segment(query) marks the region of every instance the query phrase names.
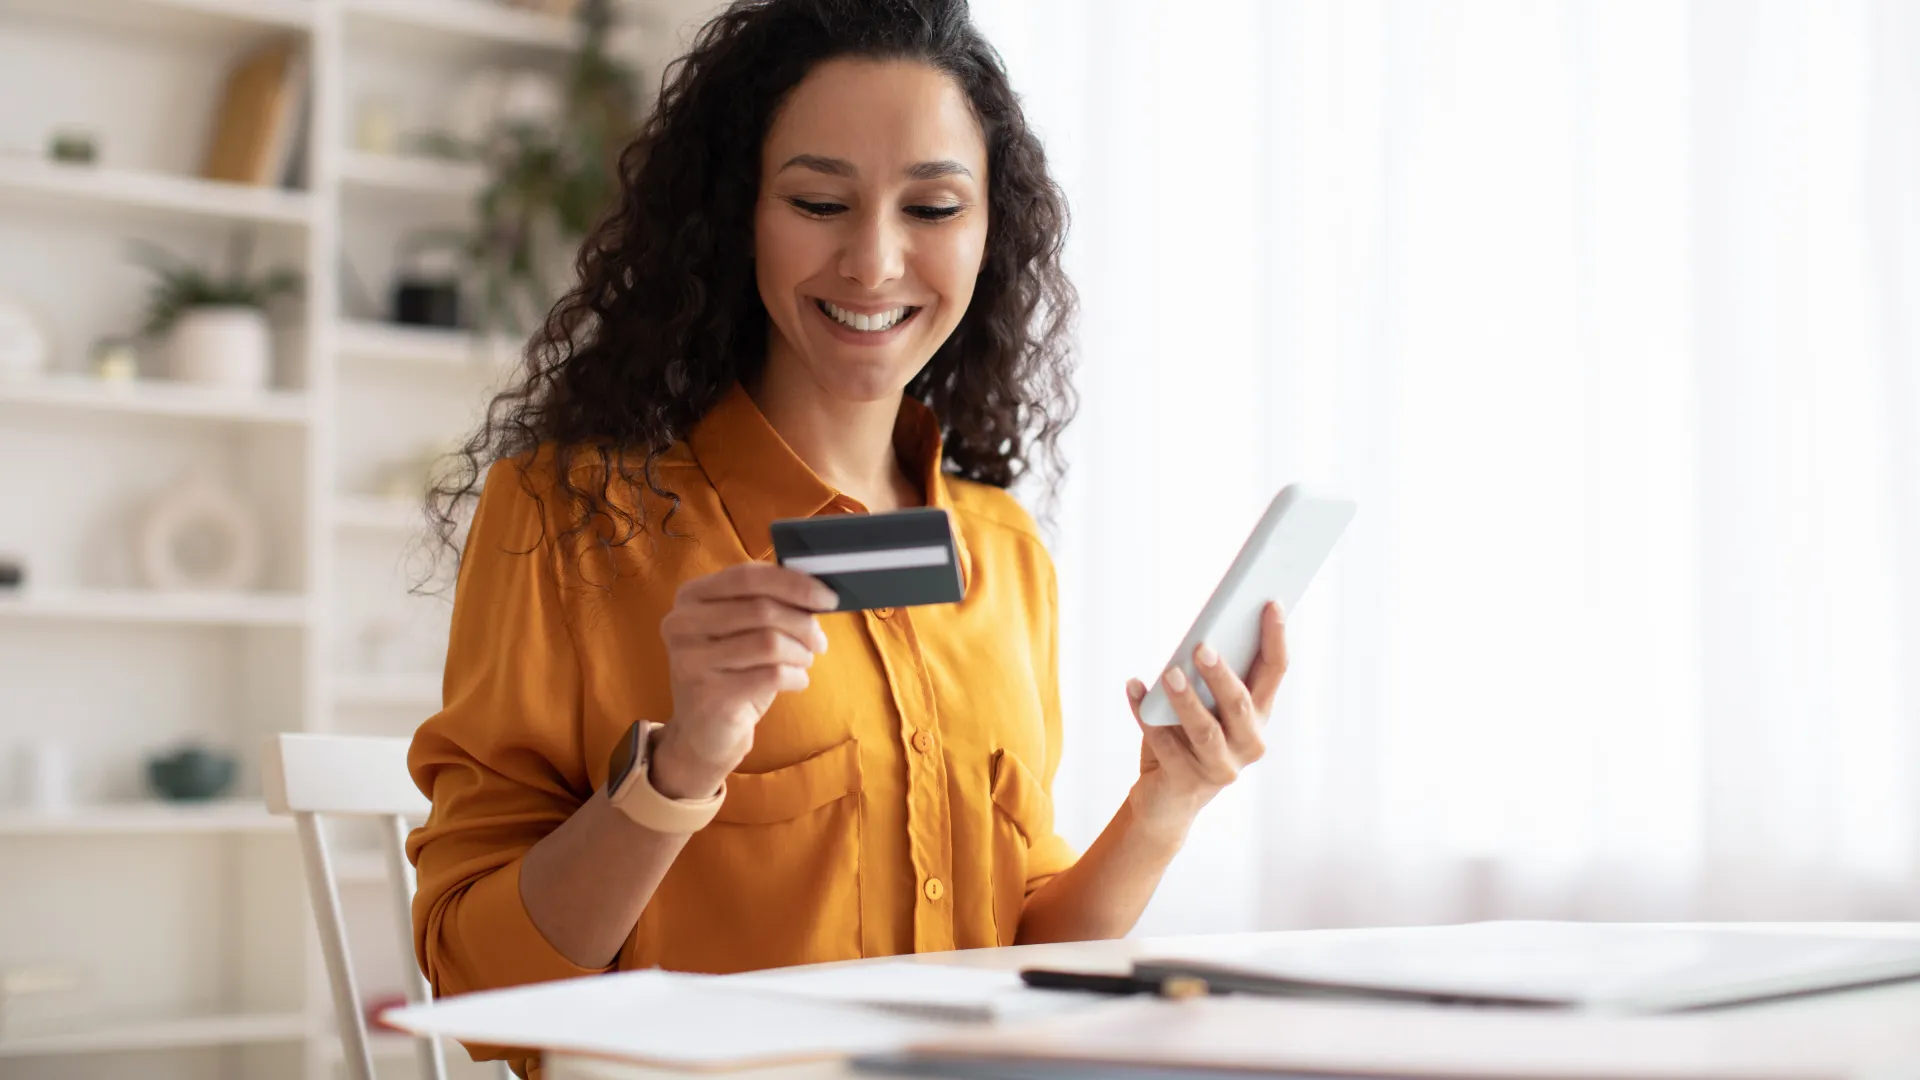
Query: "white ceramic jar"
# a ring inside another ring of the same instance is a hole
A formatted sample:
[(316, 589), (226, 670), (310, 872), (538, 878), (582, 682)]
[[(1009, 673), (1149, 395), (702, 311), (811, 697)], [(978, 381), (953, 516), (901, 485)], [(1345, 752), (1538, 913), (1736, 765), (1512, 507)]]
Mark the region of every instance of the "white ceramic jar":
[(270, 386), (273, 366), (271, 326), (265, 312), (255, 306), (198, 306), (183, 313), (170, 331), (166, 347), (168, 375), (177, 380), (226, 389), (259, 391)]

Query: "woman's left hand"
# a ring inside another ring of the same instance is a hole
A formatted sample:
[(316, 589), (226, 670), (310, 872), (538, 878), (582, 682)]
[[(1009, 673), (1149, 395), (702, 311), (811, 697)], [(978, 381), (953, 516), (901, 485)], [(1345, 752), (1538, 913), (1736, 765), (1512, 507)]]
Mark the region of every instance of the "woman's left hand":
[(1127, 799), (1137, 825), (1174, 841), (1182, 840), (1199, 810), (1265, 753), (1263, 729), (1288, 663), (1283, 612), (1271, 601), (1262, 611), (1260, 650), (1244, 683), (1205, 642), (1195, 649), (1195, 665), (1217, 704), (1210, 712), (1177, 666), (1162, 676), (1180, 725), (1151, 728), (1140, 721), (1139, 707), (1148, 690), (1138, 679), (1128, 680), (1127, 695), (1142, 733), (1141, 775)]

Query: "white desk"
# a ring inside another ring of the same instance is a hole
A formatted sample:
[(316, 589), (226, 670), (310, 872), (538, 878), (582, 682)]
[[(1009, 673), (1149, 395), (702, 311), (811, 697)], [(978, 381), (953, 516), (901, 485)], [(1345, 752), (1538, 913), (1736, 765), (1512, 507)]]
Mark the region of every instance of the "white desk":
[[(1143, 939), (976, 950), (911, 957), (917, 962), (1010, 970), (1028, 967), (1050, 967), (1126, 973), (1137, 956), (1177, 954), (1188, 955), (1217, 950), (1230, 956), (1282, 941), (1366, 934), (1366, 930), (1328, 930), (1175, 938)], [(1828, 1015), (1911, 1026), (1920, 1018), (1920, 981), (1741, 1007), (1746, 1012), (1769, 1010), (1799, 1017)], [(716, 1074), (690, 1074), (561, 1054), (548, 1055), (545, 1071), (546, 1080), (661, 1080), (698, 1075), (710, 1078)], [(1801, 931), (1912, 939), (1920, 939), (1920, 924), (1728, 924), (1724, 928), (1766, 932)], [(855, 1073), (837, 1061), (808, 1065), (717, 1074), (747, 1080), (843, 1080), (854, 1077), (883, 1080), (875, 1074)]]

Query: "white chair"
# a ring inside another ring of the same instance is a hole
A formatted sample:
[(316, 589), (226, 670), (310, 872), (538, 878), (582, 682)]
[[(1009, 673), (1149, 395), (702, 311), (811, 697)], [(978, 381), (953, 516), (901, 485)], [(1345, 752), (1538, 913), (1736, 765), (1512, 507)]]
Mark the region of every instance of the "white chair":
[[(409, 819), (424, 819), (430, 804), (414, 786), (407, 769), (407, 738), (281, 734), (267, 740), (262, 759), (263, 789), (270, 812), (295, 818), (311, 904), (316, 918), (347, 1067), (357, 1080), (376, 1080), (361, 999), (348, 953), (346, 930), (322, 816), (379, 819), (399, 929), (398, 944), (407, 978), (405, 990), (410, 1003), (430, 1002), (431, 990), (415, 959), (410, 908), (416, 878), (404, 852)], [(417, 1039), (421, 1076), (433, 1080), (445, 1080), (445, 1062), (438, 1038), (424, 1037)]]

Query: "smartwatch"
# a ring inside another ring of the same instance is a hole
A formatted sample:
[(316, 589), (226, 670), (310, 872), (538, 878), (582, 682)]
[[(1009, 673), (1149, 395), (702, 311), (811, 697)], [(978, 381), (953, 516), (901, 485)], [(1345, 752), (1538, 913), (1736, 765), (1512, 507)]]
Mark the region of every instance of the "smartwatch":
[(654, 789), (649, 776), (656, 734), (664, 725), (642, 720), (634, 723), (616, 742), (610, 756), (607, 787), (608, 801), (634, 822), (652, 831), (670, 834), (690, 834), (706, 826), (716, 815), (726, 796), (725, 784), (711, 797), (694, 800), (670, 798)]

